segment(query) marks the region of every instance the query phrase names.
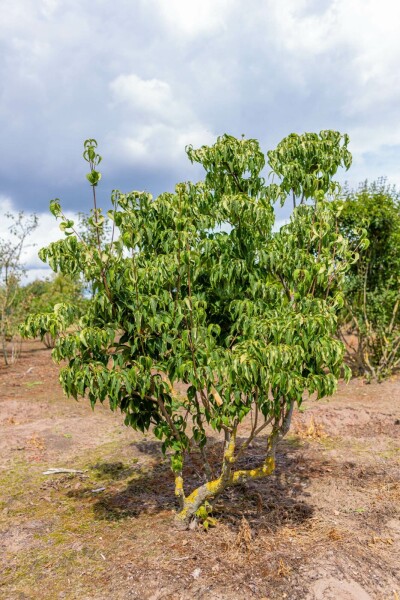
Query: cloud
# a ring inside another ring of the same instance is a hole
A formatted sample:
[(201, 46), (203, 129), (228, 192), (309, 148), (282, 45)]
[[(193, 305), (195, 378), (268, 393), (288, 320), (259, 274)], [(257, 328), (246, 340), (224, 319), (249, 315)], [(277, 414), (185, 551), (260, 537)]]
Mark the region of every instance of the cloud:
[(173, 188), (175, 181), (194, 177), (197, 172), (185, 159), (184, 145), (210, 143), (223, 132), (257, 138), (266, 152), (289, 133), (333, 128), (350, 134), (356, 174), (363, 179), (379, 169), (400, 181), (395, 165), (400, 143), (400, 128), (397, 117), (400, 98), (400, 38), (397, 31), (400, 18), (400, 5), (390, 0), (279, 0), (252, 1), (245, 6), (240, 0), (154, 0), (97, 2), (95, 10), (90, 0), (5, 0), (0, 5), (0, 124), (1, 130), (0, 195), (12, 197), (16, 208), (44, 211), (51, 197), (61, 196), (69, 210), (79, 210), (87, 193), (85, 186), (86, 167), (81, 158), (83, 139), (95, 136), (104, 159), (102, 166), (103, 177), (99, 195), (107, 197), (112, 188), (148, 189), (154, 193)]
[(119, 112), (120, 125), (117, 130), (109, 134), (108, 139), (112, 149), (113, 161), (129, 163), (143, 164), (155, 166), (163, 161), (164, 167), (178, 164), (185, 160), (184, 148), (188, 143), (201, 144), (212, 143), (215, 138), (200, 121), (184, 100), (176, 94), (168, 82), (158, 79), (143, 79), (132, 73), (127, 75), (120, 75), (110, 82), (109, 86), (111, 95), (110, 110)]
[(192, 0), (189, 2), (186, 0), (170, 0), (166, 2), (163, 0), (152, 0), (146, 3), (151, 8), (154, 13), (159, 15), (165, 27), (169, 30), (182, 35), (190, 39), (202, 35), (208, 36), (227, 28), (227, 23), (229, 15), (236, 3), (234, 0)]
[[(52, 242), (64, 237), (59, 228), (59, 223), (50, 213), (37, 213), (38, 225), (36, 229), (30, 233), (25, 242), (21, 255), (21, 264), (26, 270), (26, 274), (23, 278), (23, 282), (27, 283), (37, 278), (49, 277), (53, 272), (49, 267), (42, 262), (38, 256), (38, 251)], [(13, 220), (6, 218), (6, 212), (16, 217), (18, 213), (11, 198), (3, 197), (0, 196), (0, 239), (5, 241), (9, 240), (13, 242), (18, 240), (8, 231)], [(77, 215), (73, 212), (67, 211), (66, 216), (71, 219), (76, 219)], [(27, 219), (30, 216), (26, 214)]]
[[(0, 195), (0, 214), (3, 215), (6, 213), (8, 213), (13, 211), (13, 207), (11, 198), (4, 196)], [(0, 221), (0, 233), (4, 233), (5, 228), (5, 224), (6, 222), (4, 216), (3, 217), (2, 221)]]
[(156, 115), (160, 118), (169, 117), (171, 110), (174, 110), (174, 104), (171, 89), (168, 83), (155, 78), (147, 80), (142, 79), (135, 74), (128, 75), (120, 75), (110, 83), (110, 87), (112, 95), (112, 107), (122, 105), (133, 111), (139, 110), (143, 114)]
[[(310, 86), (310, 61), (319, 61), (323, 58), (329, 60), (332, 66), (326, 74), (331, 84), (333, 99), (337, 85), (341, 89), (340, 107), (345, 116), (359, 119), (362, 114), (368, 114), (370, 110), (376, 112), (386, 104), (400, 98), (400, 76), (397, 68), (400, 55), (400, 38), (398, 34), (398, 23), (400, 19), (400, 5), (390, 0), (336, 0), (315, 3), (307, 0), (284, 0), (283, 2), (268, 4), (272, 10), (268, 13), (274, 24), (276, 34), (283, 52), (291, 55), (292, 75), (298, 80), (302, 78)], [(333, 64), (338, 65), (336, 70), (332, 69)], [(324, 68), (324, 63), (320, 63), (320, 69)]]

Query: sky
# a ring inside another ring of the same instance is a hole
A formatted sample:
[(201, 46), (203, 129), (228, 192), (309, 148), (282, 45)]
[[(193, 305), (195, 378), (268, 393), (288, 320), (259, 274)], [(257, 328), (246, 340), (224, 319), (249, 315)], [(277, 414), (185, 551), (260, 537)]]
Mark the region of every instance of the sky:
[[(99, 198), (105, 208), (112, 189), (149, 191), (155, 195), (174, 188), (175, 182), (202, 178), (201, 167), (191, 165), (184, 151), (186, 145), (212, 144), (221, 133), (257, 138), (266, 153), (289, 133), (333, 129), (349, 134), (353, 161), (350, 171), (339, 173), (338, 179), (356, 186), (361, 181), (386, 176), (391, 183), (400, 184), (400, 40), (400, 3), (394, 0), (246, 0), (96, 0), (0, 0), (0, 237), (8, 235), (5, 211), (37, 212), (40, 223), (24, 255), (30, 279), (47, 273), (37, 256), (37, 248), (61, 236), (57, 224), (48, 212), (49, 201), (57, 196), (68, 214), (90, 210), (90, 188), (84, 177), (88, 169), (82, 157), (84, 139), (97, 138), (102, 159)], [(278, 223), (288, 216), (289, 207), (277, 214)]]

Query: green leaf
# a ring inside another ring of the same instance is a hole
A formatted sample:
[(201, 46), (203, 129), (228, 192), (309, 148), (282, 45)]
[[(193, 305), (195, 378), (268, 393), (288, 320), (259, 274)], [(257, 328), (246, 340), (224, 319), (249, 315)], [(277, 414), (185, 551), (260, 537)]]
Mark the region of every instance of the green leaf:
[(61, 205), (59, 199), (55, 199), (50, 201), (50, 211), (56, 218), (60, 216), (61, 216), (62, 211), (61, 210)]

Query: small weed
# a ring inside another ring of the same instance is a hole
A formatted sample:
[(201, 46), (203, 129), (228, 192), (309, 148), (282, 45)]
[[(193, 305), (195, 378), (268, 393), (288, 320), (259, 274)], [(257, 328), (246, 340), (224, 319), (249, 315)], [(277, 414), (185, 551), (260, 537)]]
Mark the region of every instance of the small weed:
[(25, 382), (24, 385), (29, 388), (32, 388), (39, 385), (43, 385), (44, 382), (42, 381), (33, 381), (31, 382)]
[(195, 513), (197, 518), (199, 519), (204, 530), (207, 531), (209, 527), (215, 527), (217, 523), (217, 519), (211, 516), (212, 512), (212, 508), (211, 504), (206, 501)]

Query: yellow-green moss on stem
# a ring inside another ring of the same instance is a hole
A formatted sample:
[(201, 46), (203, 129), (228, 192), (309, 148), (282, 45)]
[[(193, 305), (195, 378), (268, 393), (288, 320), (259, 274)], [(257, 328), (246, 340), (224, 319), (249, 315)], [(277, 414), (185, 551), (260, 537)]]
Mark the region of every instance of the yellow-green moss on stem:
[(243, 470), (238, 470), (230, 473), (228, 478), (219, 477), (219, 478), (204, 484), (193, 491), (189, 496), (185, 498), (183, 507), (177, 515), (177, 521), (181, 523), (187, 524), (190, 519), (208, 498), (214, 497), (222, 492), (228, 487), (240, 484), (252, 479), (257, 479), (271, 475), (275, 469), (275, 461), (273, 457), (267, 457), (263, 465), (255, 469)]

